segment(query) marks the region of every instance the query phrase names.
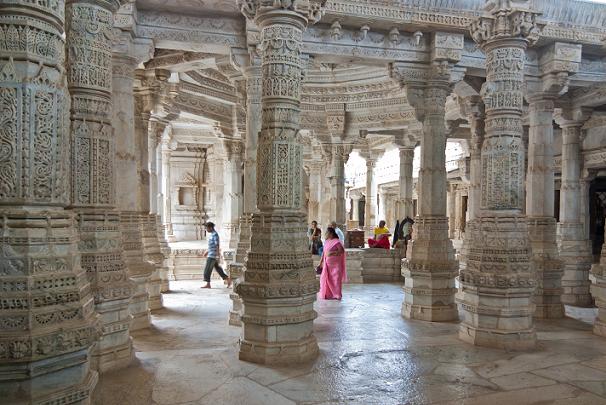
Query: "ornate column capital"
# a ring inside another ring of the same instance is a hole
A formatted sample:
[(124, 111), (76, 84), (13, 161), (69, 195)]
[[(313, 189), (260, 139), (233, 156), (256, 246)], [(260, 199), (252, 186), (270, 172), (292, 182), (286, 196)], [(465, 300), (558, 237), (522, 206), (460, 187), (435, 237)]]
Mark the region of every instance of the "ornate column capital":
[(535, 18), (541, 14), (530, 9), (529, 0), (489, 0), (485, 6), (483, 15), (473, 21), (470, 27), (470, 32), (473, 39), (477, 43), (485, 50), (489, 48), (498, 47), (501, 42), (514, 40), (520, 42), (522, 46), (533, 45), (539, 40), (541, 27)]
[(575, 127), (582, 127), (591, 117), (594, 109), (587, 107), (568, 107), (566, 108), (559, 108), (555, 110), (554, 117), (555, 122), (562, 128)]
[(248, 19), (257, 21), (265, 14), (276, 12), (284, 11), (298, 14), (301, 18), (305, 20), (305, 24), (314, 24), (320, 20), (324, 12), (324, 6), (327, 0), (241, 0), (237, 0), (236, 3), (243, 15)]
[(227, 161), (233, 162), (234, 161), (242, 160), (243, 148), (242, 139), (225, 138), (221, 138), (221, 143), (226, 156)]

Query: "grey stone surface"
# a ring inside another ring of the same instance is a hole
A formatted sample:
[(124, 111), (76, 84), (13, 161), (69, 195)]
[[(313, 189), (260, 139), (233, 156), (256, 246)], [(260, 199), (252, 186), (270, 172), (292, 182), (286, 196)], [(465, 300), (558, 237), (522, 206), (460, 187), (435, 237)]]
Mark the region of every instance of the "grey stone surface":
[[(198, 281), (171, 281), (171, 292), (165, 295), (165, 308), (152, 315), (154, 327), (134, 333), (137, 362), (127, 369), (101, 375), (94, 398), (94, 405), (183, 404), (272, 404), (517, 404), (606, 404), (606, 348), (600, 338), (592, 334), (590, 323), (570, 318), (537, 322), (538, 339), (537, 350), (532, 353), (516, 353), (464, 344), (457, 338), (457, 323), (435, 323), (406, 320), (399, 313), (403, 292), (398, 284), (345, 285), (343, 301), (318, 301), (314, 306), (319, 315), (314, 325), (314, 333), (319, 342), (320, 354), (317, 360), (303, 364), (292, 364), (287, 367), (270, 367), (239, 361), (237, 344), (241, 329), (228, 325), (227, 315), (230, 309), (229, 291), (217, 280), (211, 290), (202, 290)], [(570, 350), (563, 349), (568, 344), (574, 345)]]

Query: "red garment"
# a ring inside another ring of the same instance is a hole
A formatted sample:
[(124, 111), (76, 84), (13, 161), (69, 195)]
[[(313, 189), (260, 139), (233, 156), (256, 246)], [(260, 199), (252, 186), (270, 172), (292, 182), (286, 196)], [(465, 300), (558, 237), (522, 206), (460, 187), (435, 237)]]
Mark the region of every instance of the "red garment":
[(368, 244), (370, 248), (377, 248), (390, 249), (390, 242), (388, 237), (384, 237), (378, 240), (372, 239), (368, 239)]

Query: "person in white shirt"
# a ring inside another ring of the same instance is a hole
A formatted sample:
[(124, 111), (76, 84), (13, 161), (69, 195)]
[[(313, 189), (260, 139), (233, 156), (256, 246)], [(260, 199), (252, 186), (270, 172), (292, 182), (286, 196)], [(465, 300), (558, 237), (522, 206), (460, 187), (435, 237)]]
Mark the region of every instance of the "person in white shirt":
[(339, 239), (343, 246), (345, 246), (344, 239), (344, 235), (343, 231), (339, 228), (337, 227), (337, 223), (334, 221), (332, 221), (330, 225), (330, 227), (334, 228), (337, 235)]

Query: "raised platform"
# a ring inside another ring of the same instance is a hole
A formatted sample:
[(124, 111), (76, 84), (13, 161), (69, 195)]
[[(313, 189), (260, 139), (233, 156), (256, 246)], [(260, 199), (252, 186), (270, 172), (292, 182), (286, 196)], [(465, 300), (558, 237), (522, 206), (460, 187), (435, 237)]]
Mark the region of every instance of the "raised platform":
[(349, 283), (354, 283), (402, 282), (401, 271), (401, 260), (400, 251), (393, 249), (389, 250), (385, 249), (369, 248), (363, 249), (346, 249), (347, 255), (347, 268)]
[[(204, 268), (206, 264), (206, 260), (203, 256), (207, 249), (207, 241), (202, 240), (200, 241), (188, 241), (168, 243), (171, 250), (168, 262), (168, 277), (170, 281), (183, 280), (202, 280)], [(214, 270), (210, 279), (220, 280), (220, 278)], [(227, 263), (222, 260), (221, 265), (227, 273)]]

